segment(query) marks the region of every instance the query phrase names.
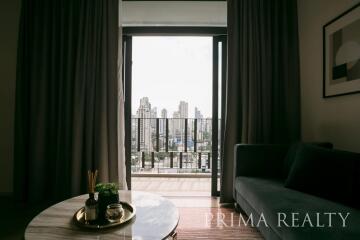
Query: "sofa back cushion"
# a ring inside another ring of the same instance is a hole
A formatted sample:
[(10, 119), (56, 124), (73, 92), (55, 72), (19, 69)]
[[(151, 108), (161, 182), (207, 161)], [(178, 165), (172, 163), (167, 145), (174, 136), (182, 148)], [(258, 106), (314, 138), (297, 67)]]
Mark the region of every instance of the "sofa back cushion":
[(285, 180), (282, 177), (282, 173), (283, 161), (287, 153), (288, 149), (288, 144), (236, 144), (235, 147), (235, 161), (234, 176), (246, 176), (266, 178), (280, 179)]
[(323, 148), (308, 144), (301, 144), (298, 148), (296, 155), (289, 174), (285, 182), (285, 187), (290, 188), (338, 202), (357, 208), (360, 208), (360, 199), (359, 195), (360, 185), (360, 154), (349, 152)]
[[(283, 178), (285, 179), (287, 178), (293, 163), (297, 154), (298, 149), (302, 146), (303, 143), (299, 142), (294, 142), (296, 143), (291, 144), (288, 151), (286, 156), (284, 160), (283, 171)], [(333, 148), (333, 144), (329, 142), (312, 142), (310, 143), (306, 143), (316, 146), (331, 149)]]

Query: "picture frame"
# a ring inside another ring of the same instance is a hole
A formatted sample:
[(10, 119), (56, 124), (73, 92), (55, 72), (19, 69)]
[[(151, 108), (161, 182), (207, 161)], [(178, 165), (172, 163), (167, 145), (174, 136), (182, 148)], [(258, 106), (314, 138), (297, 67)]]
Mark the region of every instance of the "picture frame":
[(360, 2), (354, 6), (329, 22), (323, 26), (323, 98), (326, 98), (351, 94), (360, 93)]

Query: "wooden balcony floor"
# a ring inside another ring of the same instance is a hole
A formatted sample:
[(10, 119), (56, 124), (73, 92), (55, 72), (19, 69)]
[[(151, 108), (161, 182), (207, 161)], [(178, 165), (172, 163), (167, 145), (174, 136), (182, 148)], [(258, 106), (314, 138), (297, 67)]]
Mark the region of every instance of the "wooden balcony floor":
[(141, 191), (146, 191), (155, 193), (159, 194), (163, 196), (211, 196), (211, 178), (199, 178), (193, 177), (182, 178), (170, 177), (132, 177), (132, 190)]

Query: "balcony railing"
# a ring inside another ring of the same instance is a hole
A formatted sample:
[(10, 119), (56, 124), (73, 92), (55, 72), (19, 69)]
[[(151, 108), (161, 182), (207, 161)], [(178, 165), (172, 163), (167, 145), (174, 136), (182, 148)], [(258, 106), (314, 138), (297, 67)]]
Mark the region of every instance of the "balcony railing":
[[(131, 161), (132, 173), (211, 173), (212, 149), (212, 119), (208, 118), (194, 119), (196, 118), (132, 118), (131, 128)], [(219, 160), (219, 156), (216, 158)]]

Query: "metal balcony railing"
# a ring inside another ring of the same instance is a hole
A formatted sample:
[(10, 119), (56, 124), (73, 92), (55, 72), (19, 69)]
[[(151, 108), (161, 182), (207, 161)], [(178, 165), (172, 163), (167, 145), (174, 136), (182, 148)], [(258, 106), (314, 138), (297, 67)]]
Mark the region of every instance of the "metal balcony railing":
[(212, 149), (212, 119), (208, 118), (197, 119), (193, 118), (132, 118), (131, 125), (131, 163), (132, 173), (211, 173)]

